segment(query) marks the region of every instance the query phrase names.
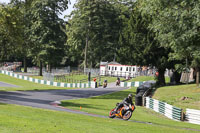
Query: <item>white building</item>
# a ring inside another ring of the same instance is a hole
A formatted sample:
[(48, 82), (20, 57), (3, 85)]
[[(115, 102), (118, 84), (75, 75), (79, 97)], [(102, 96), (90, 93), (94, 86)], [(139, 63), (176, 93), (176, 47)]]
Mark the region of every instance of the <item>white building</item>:
[(109, 62), (111, 63), (105, 62), (101, 62), (100, 65), (100, 75), (105, 76), (123, 77), (127, 77), (125, 78), (131, 77), (135, 77), (138, 72), (138, 68), (137, 66), (129, 65), (122, 65), (116, 62)]

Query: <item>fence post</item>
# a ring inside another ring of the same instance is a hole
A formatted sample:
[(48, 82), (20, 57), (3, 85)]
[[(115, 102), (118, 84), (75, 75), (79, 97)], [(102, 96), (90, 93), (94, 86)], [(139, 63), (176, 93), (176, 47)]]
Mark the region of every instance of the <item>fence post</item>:
[(182, 110), (181, 117), (181, 121), (184, 121), (185, 119), (185, 113), (183, 112), (183, 108)]
[(88, 81), (91, 81), (91, 72), (89, 72), (88, 77)]

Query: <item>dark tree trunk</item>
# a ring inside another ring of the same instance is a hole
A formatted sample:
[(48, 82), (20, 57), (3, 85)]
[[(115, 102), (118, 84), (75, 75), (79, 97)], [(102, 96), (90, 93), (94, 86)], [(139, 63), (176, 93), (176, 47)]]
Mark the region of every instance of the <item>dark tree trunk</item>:
[(25, 56), (24, 59), (24, 72), (27, 72), (27, 61)]
[(39, 68), (40, 66), (39, 76), (42, 76), (42, 61), (40, 61), (40, 65)]
[(49, 64), (49, 71), (51, 74), (52, 70), (52, 66), (53, 65)]
[(87, 67), (87, 58), (88, 44), (88, 36), (87, 34), (86, 41), (85, 49), (84, 58), (84, 73)]
[(176, 71), (174, 72), (175, 78), (176, 83), (180, 83), (181, 74)]
[(199, 68), (197, 66), (196, 71), (196, 85), (199, 86)]
[(164, 77), (165, 70), (163, 69), (158, 69), (158, 74), (159, 72), (157, 79), (157, 85), (162, 86), (166, 85), (165, 80), (165, 75)]

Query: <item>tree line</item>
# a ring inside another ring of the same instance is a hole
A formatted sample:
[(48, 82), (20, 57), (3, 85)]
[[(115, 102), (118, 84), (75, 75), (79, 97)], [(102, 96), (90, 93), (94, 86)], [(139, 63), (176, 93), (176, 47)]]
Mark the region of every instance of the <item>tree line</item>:
[(3, 61), (14, 59), (23, 60), (26, 69), (26, 60), (28, 59), (42, 68), (43, 65), (48, 65), (49, 68), (63, 64), (78, 66), (83, 68), (94, 67), (98, 67), (101, 61), (116, 61), (125, 64), (156, 67), (159, 73), (157, 80), (160, 85), (165, 85), (165, 80), (164, 73), (166, 68), (175, 70), (176, 80), (179, 80), (181, 71), (186, 71), (192, 66), (197, 72), (196, 81), (199, 82), (200, 50), (200, 33), (200, 14), (199, 16), (200, 0), (175, 0), (123, 0), (77, 0), (74, 6), (74, 10), (67, 16), (68, 20), (66, 21), (58, 17), (67, 7), (69, 0), (11, 0), (10, 4), (0, 4), (0, 60)]

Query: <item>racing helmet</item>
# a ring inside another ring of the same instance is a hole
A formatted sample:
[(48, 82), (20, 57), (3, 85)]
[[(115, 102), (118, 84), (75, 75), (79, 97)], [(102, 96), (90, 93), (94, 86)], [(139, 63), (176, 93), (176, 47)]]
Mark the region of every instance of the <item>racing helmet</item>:
[(129, 99), (132, 100), (133, 95), (130, 93), (128, 96)]

